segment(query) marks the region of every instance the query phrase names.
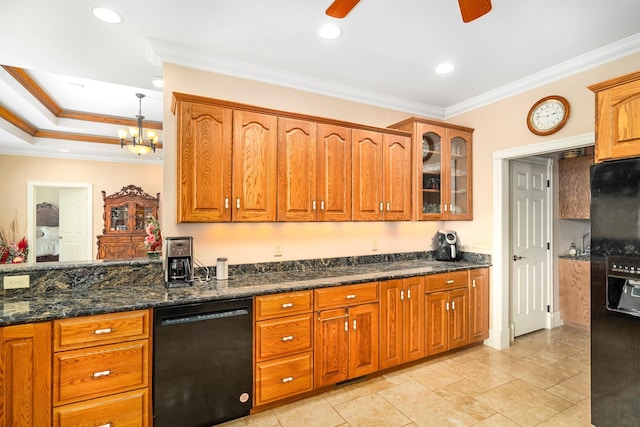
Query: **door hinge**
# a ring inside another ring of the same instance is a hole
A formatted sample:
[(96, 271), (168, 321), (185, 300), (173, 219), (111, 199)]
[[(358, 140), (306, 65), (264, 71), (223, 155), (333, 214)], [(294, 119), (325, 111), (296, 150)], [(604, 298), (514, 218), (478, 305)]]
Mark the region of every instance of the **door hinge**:
[(550, 180), (548, 179), (546, 183), (547, 188), (550, 188)]
[(547, 312), (550, 313), (551, 312), (550, 307), (550, 305), (547, 305)]
[(550, 250), (550, 242), (547, 242), (547, 250)]

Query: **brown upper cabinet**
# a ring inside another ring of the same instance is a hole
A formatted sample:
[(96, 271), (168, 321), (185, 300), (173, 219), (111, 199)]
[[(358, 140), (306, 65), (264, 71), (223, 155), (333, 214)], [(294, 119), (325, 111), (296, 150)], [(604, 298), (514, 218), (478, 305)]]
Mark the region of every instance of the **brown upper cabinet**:
[(413, 133), (413, 159), (412, 174), (414, 193), (414, 220), (473, 220), (472, 185), (472, 137), (473, 129), (420, 118), (413, 117), (389, 127)]
[(560, 218), (565, 219), (590, 219), (590, 167), (593, 163), (593, 155), (586, 155), (573, 158), (564, 158), (559, 160), (559, 208)]
[(278, 221), (348, 221), (352, 220), (351, 209), (351, 129), (346, 127), (289, 118), (278, 118)]
[(595, 93), (596, 104), (595, 109), (595, 122), (596, 144), (595, 158), (596, 162), (640, 156), (640, 71), (626, 75), (590, 86), (589, 89)]
[(353, 129), (353, 136), (353, 219), (359, 221), (394, 220), (411, 220), (411, 139), (406, 136), (363, 130)]
[(174, 92), (172, 108), (177, 121), (177, 222), (284, 221), (411, 220), (411, 139), (406, 131), (383, 129), (298, 114), (283, 112)]

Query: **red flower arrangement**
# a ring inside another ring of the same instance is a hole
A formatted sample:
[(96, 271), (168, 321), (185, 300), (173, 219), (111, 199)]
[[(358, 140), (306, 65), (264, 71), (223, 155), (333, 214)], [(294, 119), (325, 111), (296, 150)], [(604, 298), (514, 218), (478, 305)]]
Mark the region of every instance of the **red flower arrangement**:
[(150, 214), (146, 219), (146, 225), (145, 230), (147, 234), (144, 241), (145, 246), (152, 252), (159, 251), (161, 247), (162, 240), (159, 222)]
[(26, 237), (22, 237), (19, 241), (16, 237), (17, 233), (17, 222), (14, 218), (9, 227), (10, 232), (0, 229), (0, 264), (14, 263), (14, 264), (26, 262), (28, 251), (28, 242)]

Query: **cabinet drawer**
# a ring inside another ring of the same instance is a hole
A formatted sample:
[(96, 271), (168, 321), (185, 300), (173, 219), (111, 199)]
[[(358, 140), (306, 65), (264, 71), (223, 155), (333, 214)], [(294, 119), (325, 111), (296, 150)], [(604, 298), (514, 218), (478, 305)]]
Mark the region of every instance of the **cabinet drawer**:
[(140, 340), (85, 349), (68, 351), (54, 354), (53, 367), (53, 389), (54, 405), (70, 403), (148, 386), (149, 360), (148, 340)]
[(256, 320), (261, 320), (275, 317), (284, 316), (309, 312), (312, 310), (312, 290), (306, 291), (292, 292), (269, 295), (255, 297), (255, 306)]
[(125, 312), (66, 319), (54, 321), (54, 351), (61, 351), (138, 339), (149, 338), (149, 310), (138, 310), (140, 311)]
[(142, 389), (87, 401), (54, 408), (53, 417), (53, 427), (100, 426), (123, 427), (144, 427), (149, 425), (149, 393), (147, 389)]
[(312, 348), (312, 313), (302, 315), (256, 322), (256, 359), (259, 361), (304, 351), (310, 351)]
[(292, 396), (309, 391), (313, 390), (312, 373), (312, 353), (308, 352), (303, 354), (277, 359), (267, 362), (258, 363), (256, 366), (256, 373), (255, 377), (256, 385), (256, 406), (269, 402)]
[(425, 284), (426, 292), (454, 289), (468, 286), (468, 270), (463, 271), (452, 272), (425, 276)]
[(329, 308), (349, 306), (363, 303), (376, 302), (378, 299), (378, 282), (369, 283), (353, 285), (349, 285), (318, 289), (315, 290), (314, 301), (316, 311)]

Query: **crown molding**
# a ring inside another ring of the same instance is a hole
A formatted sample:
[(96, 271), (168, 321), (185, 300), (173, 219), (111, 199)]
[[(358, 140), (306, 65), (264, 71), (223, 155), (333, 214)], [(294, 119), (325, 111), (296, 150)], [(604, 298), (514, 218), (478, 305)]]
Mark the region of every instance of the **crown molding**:
[(638, 52), (640, 48), (640, 33), (626, 38), (518, 80), (445, 108), (434, 106), (361, 89), (321, 79), (313, 78), (277, 69), (258, 66), (227, 58), (213, 57), (206, 52), (190, 48), (186, 46), (156, 39), (147, 39), (148, 46), (157, 62), (169, 62), (184, 66), (236, 77), (263, 82), (320, 94), (423, 116), (444, 120), (569, 76)]

